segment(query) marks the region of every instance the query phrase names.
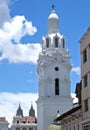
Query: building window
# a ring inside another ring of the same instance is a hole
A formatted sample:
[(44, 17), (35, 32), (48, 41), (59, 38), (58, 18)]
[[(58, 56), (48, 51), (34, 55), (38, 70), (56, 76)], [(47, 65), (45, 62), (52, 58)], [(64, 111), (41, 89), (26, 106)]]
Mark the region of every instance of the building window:
[(64, 49), (65, 47), (65, 39), (63, 37), (62, 41), (62, 45)]
[(22, 128), (22, 130), (27, 130), (27, 128)]
[(87, 98), (84, 102), (84, 109), (86, 113), (88, 110), (88, 100)]
[(86, 48), (83, 52), (83, 62), (84, 64), (87, 60), (87, 52)]
[(88, 126), (84, 126), (84, 130), (89, 130)]
[(46, 47), (49, 48), (49, 39), (47, 37), (46, 42)]
[(55, 67), (55, 71), (58, 71), (60, 69), (57, 67)]
[(16, 130), (20, 130), (20, 128), (16, 128)]
[(57, 49), (58, 45), (58, 38), (56, 36), (55, 41), (55, 46)]
[(88, 81), (87, 75), (85, 75), (84, 78), (84, 87), (87, 87)]
[(77, 126), (77, 130), (79, 130), (79, 123)]
[(19, 124), (19, 120), (17, 120), (17, 124)]
[(55, 80), (55, 95), (59, 95), (59, 79), (57, 77)]
[(33, 128), (29, 128), (29, 130), (33, 130)]

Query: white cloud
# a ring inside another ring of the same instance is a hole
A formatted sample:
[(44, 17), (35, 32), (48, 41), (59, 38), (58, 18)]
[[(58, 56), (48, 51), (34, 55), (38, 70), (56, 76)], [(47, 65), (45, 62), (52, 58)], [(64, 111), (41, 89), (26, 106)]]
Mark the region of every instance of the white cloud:
[(41, 45), (38, 43), (30, 43), (22, 44), (21, 42), (22, 38), (26, 36), (27, 35), (31, 36), (35, 34), (37, 32), (37, 28), (34, 26), (33, 26), (31, 21), (26, 21), (28, 20), (24, 17), (26, 16), (16, 16), (12, 18), (11, 19), (10, 13), (9, 4), (15, 2), (16, 2), (16, 0), (12, 1), (13, 0), (0, 0), (0, 61), (6, 59), (11, 63), (32, 63), (36, 64), (40, 50), (41, 50)]
[(23, 63), (21, 62), (25, 63), (27, 62), (27, 63), (31, 62), (32, 63), (36, 63), (38, 58), (39, 53), (41, 48), (40, 44), (36, 43), (38, 44), (31, 44), (27, 43), (29, 44), (10, 44), (3, 47), (2, 46), (3, 54), (1, 57), (1, 60), (6, 59), (8, 59), (10, 63)]
[(81, 75), (81, 71), (80, 67), (73, 67), (72, 70), (72, 72), (74, 72), (78, 75), (80, 76)]
[(14, 116), (16, 115), (16, 111), (19, 105), (20, 102), (21, 105), (22, 110), (23, 108), (23, 113), (24, 115), (28, 115), (29, 114), (29, 110), (31, 106), (31, 102), (33, 105), (33, 107), (35, 110), (37, 116), (37, 108), (36, 101), (38, 97), (38, 94), (36, 93), (13, 93), (4, 92), (0, 93), (0, 117), (4, 117), (2, 116), (6, 117), (6, 118), (11, 125), (13, 117)]
[(41, 50), (41, 45), (38, 43), (30, 43), (24, 44), (20, 43), (21, 40), (23, 36), (28, 35), (33, 35), (37, 32), (37, 28), (34, 26), (33, 26), (31, 21), (27, 21), (25, 17), (23, 16), (16, 16), (9, 21), (4, 23), (4, 25), (2, 29), (0, 29), (0, 52), (2, 53), (2, 57), (1, 55), (0, 60), (8, 59), (9, 62), (14, 63), (24, 63), (29, 62), (30, 64), (30, 62), (35, 64), (37, 61), (39, 53)]
[(31, 21), (27, 21), (25, 17), (23, 16), (16, 16), (13, 18), (9, 20), (11, 21), (5, 22), (3, 27), (0, 31), (2, 37), (0, 37), (0, 38), (4, 39), (4, 38), (8, 40), (9, 41), (13, 40), (14, 42), (19, 43), (20, 43), (21, 38), (26, 35), (30, 35), (30, 36), (35, 34), (37, 32), (37, 28), (33, 26)]
[(73, 103), (77, 103), (78, 102), (78, 98), (77, 98), (75, 93), (71, 93), (71, 97), (73, 98)]
[(11, 0), (0, 0), (0, 27), (2, 27), (5, 21), (9, 20), (10, 18), (10, 13), (9, 15), (10, 12), (10, 8), (9, 10), (8, 5), (10, 1)]

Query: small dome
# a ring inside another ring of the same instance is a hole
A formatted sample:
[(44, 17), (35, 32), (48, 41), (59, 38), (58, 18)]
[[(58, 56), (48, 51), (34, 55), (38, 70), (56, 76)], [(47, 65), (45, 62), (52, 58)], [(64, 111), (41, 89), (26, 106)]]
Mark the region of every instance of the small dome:
[(55, 13), (55, 10), (52, 10), (51, 14), (49, 15), (48, 19), (53, 19), (51, 18), (55, 19), (59, 19), (58, 15)]
[(51, 124), (48, 128), (48, 130), (61, 130), (61, 126), (59, 125)]

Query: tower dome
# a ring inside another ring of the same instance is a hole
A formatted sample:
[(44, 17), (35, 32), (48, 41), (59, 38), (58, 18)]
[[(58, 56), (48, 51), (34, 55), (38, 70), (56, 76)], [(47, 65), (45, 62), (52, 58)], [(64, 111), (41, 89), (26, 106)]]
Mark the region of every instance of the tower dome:
[(55, 8), (53, 8), (50, 15), (49, 14), (48, 21), (48, 34), (57, 33), (59, 32), (59, 18), (54, 9)]
[(23, 110), (21, 108), (20, 103), (16, 113), (16, 116), (23, 116)]
[(56, 15), (55, 10), (52, 10), (51, 14), (49, 15), (48, 19), (55, 19), (59, 20), (59, 18), (57, 14)]
[(61, 126), (60, 125), (50, 124), (50, 127), (49, 125), (48, 130), (61, 130)]

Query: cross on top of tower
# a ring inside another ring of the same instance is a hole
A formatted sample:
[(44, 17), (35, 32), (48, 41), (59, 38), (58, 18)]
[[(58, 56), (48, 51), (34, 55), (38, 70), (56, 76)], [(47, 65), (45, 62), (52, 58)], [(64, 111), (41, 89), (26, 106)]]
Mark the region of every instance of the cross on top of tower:
[(52, 8), (53, 11), (55, 7), (55, 6), (53, 3)]

